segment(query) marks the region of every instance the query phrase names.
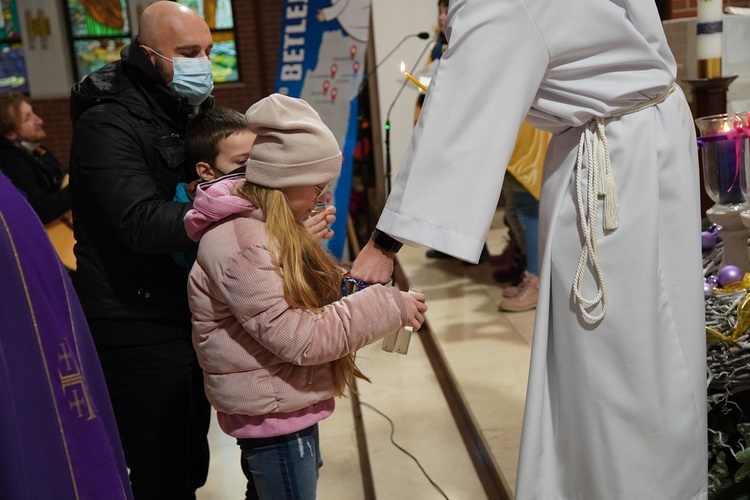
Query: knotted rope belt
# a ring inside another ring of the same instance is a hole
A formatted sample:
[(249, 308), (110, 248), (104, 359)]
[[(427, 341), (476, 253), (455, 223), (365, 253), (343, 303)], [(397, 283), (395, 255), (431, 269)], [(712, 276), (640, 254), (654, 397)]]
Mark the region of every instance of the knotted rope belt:
[[(605, 122), (610, 119), (634, 113), (659, 104), (666, 100), (677, 87), (673, 82), (667, 91), (649, 100), (616, 111), (605, 117), (593, 117), (584, 124), (578, 147), (575, 170), (577, 211), (583, 235), (583, 245), (573, 285), (573, 291), (580, 313), (587, 322), (594, 323), (601, 321), (606, 314), (608, 302), (604, 277), (599, 263), (596, 228), (598, 213), (598, 200), (603, 198), (603, 216), (602, 227), (605, 233), (615, 231), (619, 226), (619, 208), (616, 185), (611, 170), (610, 152), (605, 132)], [(584, 272), (589, 261), (593, 269), (594, 277), (597, 288), (597, 295), (592, 299), (586, 299), (582, 293)], [(584, 149), (586, 153), (588, 166), (586, 202), (584, 203), (581, 183)], [(601, 303), (600, 314), (592, 315), (588, 310)]]

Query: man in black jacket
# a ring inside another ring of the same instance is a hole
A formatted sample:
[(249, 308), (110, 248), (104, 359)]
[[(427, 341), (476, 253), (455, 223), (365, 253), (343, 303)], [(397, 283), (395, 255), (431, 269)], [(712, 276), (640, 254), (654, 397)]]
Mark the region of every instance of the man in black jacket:
[(77, 262), (75, 284), (95, 341), (111, 397), (136, 499), (174, 499), (195, 498), (195, 490), (204, 484), (208, 469), (207, 431), (211, 409), (204, 395), (202, 375), (192, 347), (190, 317), (186, 294), (187, 271), (173, 263), (170, 253), (194, 249), (194, 243), (187, 237), (182, 218), (192, 205), (173, 201), (176, 184), (193, 180), (196, 171), (184, 162), (184, 130), (189, 117), (213, 105), (209, 55), (212, 47), (211, 33), (206, 23), (195, 12), (172, 1), (159, 1), (144, 9), (138, 36), (122, 50), (121, 59), (98, 70), (72, 88), (71, 115), (74, 125), (70, 167)]
[(65, 177), (67, 170), (42, 143), (46, 136), (42, 118), (35, 114), (27, 96), (16, 92), (0, 93), (0, 169), (23, 194), (43, 223), (47, 224), (63, 215), (71, 209), (71, 196), (67, 186), (63, 187)]

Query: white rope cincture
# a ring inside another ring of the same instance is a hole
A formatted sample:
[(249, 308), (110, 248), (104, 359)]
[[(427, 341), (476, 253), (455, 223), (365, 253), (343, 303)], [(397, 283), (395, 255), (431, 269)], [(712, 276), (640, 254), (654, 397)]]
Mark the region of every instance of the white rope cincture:
[[(605, 120), (637, 112), (662, 102), (677, 88), (674, 82), (667, 91), (654, 98), (617, 111), (606, 117), (592, 117), (583, 127), (578, 146), (575, 169), (577, 211), (583, 237), (582, 250), (573, 284), (573, 293), (582, 317), (589, 323), (596, 323), (605, 318), (608, 302), (604, 277), (599, 262), (597, 236), (598, 200), (603, 199), (603, 212), (602, 229), (606, 233), (615, 231), (619, 226), (619, 204), (615, 180), (612, 173), (610, 153), (605, 131)], [(582, 292), (584, 275), (588, 263), (591, 264), (597, 291), (596, 296), (592, 299), (585, 298)], [(587, 155), (587, 183), (586, 202), (584, 203), (581, 185), (584, 151)], [(598, 304), (602, 307), (595, 316), (588, 311)]]
[[(593, 147), (594, 134), (587, 124), (582, 132), (579, 142), (575, 171), (576, 186), (577, 210), (583, 237), (583, 245), (573, 285), (573, 291), (580, 313), (586, 321), (593, 323), (600, 321), (605, 315), (608, 302), (603, 274), (599, 264), (596, 234), (596, 225), (598, 214), (598, 187), (600, 183), (600, 169), (598, 161), (599, 146)], [(597, 295), (592, 299), (586, 299), (582, 293), (583, 281), (585, 269), (589, 259), (593, 268), (595, 282), (597, 286)], [(588, 153), (588, 166), (586, 204), (584, 205), (581, 180), (584, 150)], [(591, 315), (587, 309), (601, 302), (601, 312), (595, 316)], [(599, 123), (600, 119), (597, 119), (596, 133), (600, 134)], [(602, 146), (603, 156), (607, 156), (607, 150)]]

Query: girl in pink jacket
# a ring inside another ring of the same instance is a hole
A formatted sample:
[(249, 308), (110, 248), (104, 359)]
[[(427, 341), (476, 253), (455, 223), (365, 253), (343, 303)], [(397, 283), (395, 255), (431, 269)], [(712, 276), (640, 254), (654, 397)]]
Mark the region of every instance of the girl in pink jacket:
[(217, 411), (218, 423), (224, 432), (236, 438), (242, 451), (242, 468), (248, 480), (247, 499), (314, 499), (320, 460), (317, 423), (332, 414), (335, 396), (341, 396), (356, 376), (367, 380), (354, 364), (355, 351), (407, 325), (420, 328), (426, 308), (423, 295), (403, 292), (377, 283), (343, 299), (341, 293), (342, 268), (301, 224), (340, 173), (341, 154), (335, 137), (305, 101), (274, 94), (253, 105), (246, 114), (251, 130), (257, 135), (245, 173), (198, 186), (194, 207), (184, 219), (190, 237), (200, 242), (197, 260), (189, 277), (189, 298), (193, 324), (193, 341), (204, 375), (206, 395)]

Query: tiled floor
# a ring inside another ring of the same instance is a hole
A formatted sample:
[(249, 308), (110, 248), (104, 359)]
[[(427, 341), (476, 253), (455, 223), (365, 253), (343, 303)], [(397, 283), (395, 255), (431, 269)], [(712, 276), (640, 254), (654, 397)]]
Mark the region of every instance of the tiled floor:
[[(455, 260), (432, 260), (424, 257), (425, 249), (404, 247), (399, 254), (399, 261), (412, 285), (419, 287), (427, 294), (429, 308), (427, 320), (497, 463), (510, 486), (515, 484), (517, 456), (527, 376), (534, 311), (506, 314), (496, 311), (503, 290), (492, 278), (489, 264), (467, 266)], [(360, 351), (357, 364), (373, 381), (359, 385), (363, 419), (377, 498), (390, 500), (411, 499), (427, 500), (431, 499), (472, 500), (486, 497), (420, 341), (414, 336), (407, 356), (383, 352), (379, 342)], [(364, 500), (351, 399), (340, 399), (333, 416), (320, 424), (323, 460), (317, 498), (328, 500)], [(243, 499), (244, 479), (239, 467), (239, 450), (234, 442), (213, 425), (211, 433), (212, 462), (207, 485), (199, 491), (198, 500)], [(489, 252), (496, 255), (503, 250), (506, 232), (499, 214), (488, 237)], [(395, 424), (393, 439), (416, 458), (429, 476), (444, 491), (445, 497), (433, 486), (414, 460), (390, 443), (391, 428), (387, 420), (368, 405), (387, 415)]]

